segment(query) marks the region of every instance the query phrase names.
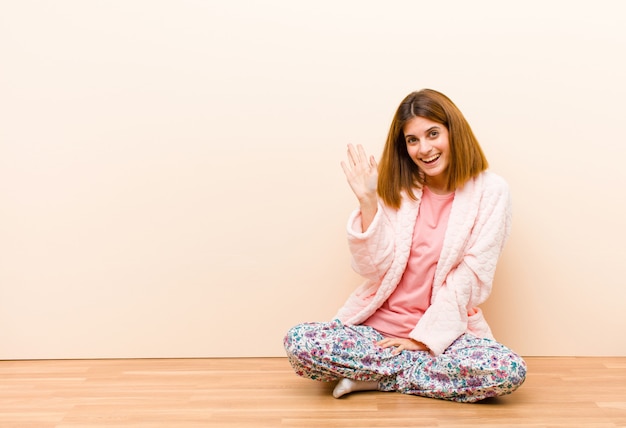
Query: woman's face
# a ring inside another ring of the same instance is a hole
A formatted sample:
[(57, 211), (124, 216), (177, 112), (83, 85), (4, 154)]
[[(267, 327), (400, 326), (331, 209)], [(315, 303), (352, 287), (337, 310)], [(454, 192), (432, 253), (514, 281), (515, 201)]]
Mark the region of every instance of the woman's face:
[(426, 118), (417, 116), (410, 119), (403, 128), (407, 150), (409, 155), (413, 161), (426, 176), (426, 182), (429, 187), (434, 190), (446, 190), (447, 184), (447, 173), (450, 160), (450, 151), (448, 133), (448, 129), (443, 125), (437, 122), (432, 121)]

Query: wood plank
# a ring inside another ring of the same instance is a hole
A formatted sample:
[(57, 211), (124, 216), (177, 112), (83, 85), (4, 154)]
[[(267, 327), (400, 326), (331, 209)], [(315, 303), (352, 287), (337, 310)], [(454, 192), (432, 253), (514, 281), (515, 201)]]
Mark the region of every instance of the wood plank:
[(212, 427), (429, 427), (590, 427), (607, 428), (626, 427), (626, 357), (594, 358), (527, 358), (529, 371), (526, 383), (514, 394), (473, 404), (463, 404), (393, 393), (373, 392), (354, 393), (337, 400), (331, 396), (332, 384), (315, 382), (300, 378), (294, 374), (285, 358), (86, 360), (0, 361), (0, 428), (56, 428), (101, 427), (111, 428)]

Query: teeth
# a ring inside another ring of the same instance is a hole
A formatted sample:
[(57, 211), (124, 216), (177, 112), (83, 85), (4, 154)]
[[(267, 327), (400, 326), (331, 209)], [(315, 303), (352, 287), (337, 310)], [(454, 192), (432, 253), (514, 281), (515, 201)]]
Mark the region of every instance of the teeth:
[(440, 154), (436, 154), (438, 155), (431, 156), (430, 158), (426, 158), (422, 159), (423, 162), (428, 163), (432, 162), (436, 160), (440, 157)]

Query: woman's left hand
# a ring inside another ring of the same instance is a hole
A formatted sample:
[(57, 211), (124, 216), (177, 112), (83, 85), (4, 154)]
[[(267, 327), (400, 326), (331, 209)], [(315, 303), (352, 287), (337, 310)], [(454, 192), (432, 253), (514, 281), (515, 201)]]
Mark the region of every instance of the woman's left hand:
[(406, 339), (400, 338), (386, 338), (376, 343), (383, 348), (395, 347), (397, 348), (393, 350), (392, 355), (397, 355), (404, 350), (415, 351), (429, 351), (429, 348), (424, 344), (415, 340), (407, 338)]

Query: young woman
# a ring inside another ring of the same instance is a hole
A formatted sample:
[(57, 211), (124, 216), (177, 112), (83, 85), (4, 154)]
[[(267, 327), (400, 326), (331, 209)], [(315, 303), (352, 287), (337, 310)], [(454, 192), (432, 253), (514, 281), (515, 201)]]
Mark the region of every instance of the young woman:
[(348, 145), (348, 159), (342, 166), (350, 186), (360, 203), (348, 220), (348, 239), (355, 271), (365, 278), (365, 282), (349, 297), (332, 322), (300, 324), (292, 328), (285, 337), (284, 343), (289, 360), (298, 375), (321, 381), (338, 381), (333, 394), (337, 398), (354, 391), (370, 390), (391, 391), (469, 403), (511, 393), (525, 381), (526, 365), (522, 358), (494, 339), (479, 307), (490, 294), (497, 261), (510, 230), (511, 206), (508, 187), (503, 179), (487, 170), (488, 163), (467, 121), (450, 99), (437, 91), (426, 89), (408, 95), (401, 103), (394, 116), (379, 166), (360, 146)]

